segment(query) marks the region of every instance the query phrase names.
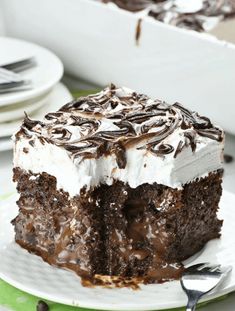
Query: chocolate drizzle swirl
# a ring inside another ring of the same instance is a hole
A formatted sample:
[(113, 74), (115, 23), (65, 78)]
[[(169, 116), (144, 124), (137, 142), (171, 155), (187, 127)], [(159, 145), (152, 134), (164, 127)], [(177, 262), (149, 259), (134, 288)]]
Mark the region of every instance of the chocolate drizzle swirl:
[(23, 127), (30, 131), (31, 130), (37, 126), (39, 126), (43, 127), (45, 125), (42, 122), (34, 120), (31, 120), (25, 112), (25, 117), (23, 121), (22, 127)]
[[(158, 145), (151, 145), (150, 150), (152, 153), (157, 155), (158, 156), (163, 156), (173, 152), (174, 150), (173, 146), (172, 146), (168, 144), (162, 144)], [(155, 148), (156, 147), (158, 148)]]
[(54, 128), (56, 129), (52, 129), (51, 134), (53, 135), (57, 135), (56, 139), (59, 140), (68, 140), (70, 139), (72, 134), (68, 129), (64, 128)]
[(213, 140), (215, 140), (219, 142), (221, 142), (223, 139), (223, 134), (221, 130), (217, 128), (206, 128), (208, 129), (203, 129), (197, 130), (197, 133), (201, 136), (209, 138)]
[(202, 138), (209, 140), (214, 140), (220, 143), (223, 139), (223, 131), (213, 125), (209, 119), (187, 109), (178, 103), (171, 105), (158, 100), (152, 100), (145, 95), (137, 93), (125, 88), (116, 88), (113, 84), (99, 93), (85, 97), (80, 98), (65, 105), (58, 111), (54, 113), (50, 113), (45, 116), (45, 122), (36, 121), (30, 120), (26, 114), (20, 133), (30, 137), (34, 135), (39, 137), (43, 144), (48, 143), (63, 147), (74, 160), (79, 159), (79, 161), (88, 158), (97, 158), (104, 156), (112, 155), (116, 158), (117, 165), (120, 169), (124, 169), (127, 164), (127, 155), (126, 151), (130, 148), (134, 148), (145, 153), (148, 152), (157, 157), (164, 157), (168, 156), (175, 158), (181, 153), (184, 148), (190, 148), (193, 154), (197, 149), (197, 144), (202, 142)]

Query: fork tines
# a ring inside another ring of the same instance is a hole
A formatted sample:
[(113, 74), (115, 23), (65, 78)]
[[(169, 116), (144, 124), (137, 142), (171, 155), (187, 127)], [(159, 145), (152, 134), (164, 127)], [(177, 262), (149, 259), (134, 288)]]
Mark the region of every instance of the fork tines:
[(6, 64), (1, 66), (1, 68), (2, 68), (16, 72), (20, 72), (30, 68), (36, 66), (36, 61), (34, 57), (30, 57), (25, 59), (24, 59), (11, 63)]
[(24, 90), (31, 88), (31, 81), (29, 80), (24, 80), (21, 76), (20, 74), (12, 72), (12, 71), (0, 67), (0, 93), (4, 93), (9, 92)]

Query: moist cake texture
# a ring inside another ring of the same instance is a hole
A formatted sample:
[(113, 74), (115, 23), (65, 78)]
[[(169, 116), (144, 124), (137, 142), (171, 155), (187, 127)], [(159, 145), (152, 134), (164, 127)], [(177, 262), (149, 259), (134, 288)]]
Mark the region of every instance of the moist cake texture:
[(43, 121), (30, 120), (27, 116), (15, 138), (14, 163), (14, 177), (20, 197), (18, 201), (19, 215), (13, 220), (16, 242), (25, 249), (40, 256), (50, 264), (72, 270), (83, 278), (99, 284), (108, 276), (130, 278), (135, 278), (147, 283), (159, 282), (179, 278), (183, 269), (181, 261), (198, 252), (209, 240), (219, 237), (222, 221), (217, 218), (217, 212), (222, 189), (222, 158), (224, 135), (221, 129), (213, 125), (209, 119), (187, 109), (178, 103), (171, 105), (159, 100), (154, 100), (126, 88), (117, 88), (112, 85), (99, 93), (75, 100), (62, 107), (59, 111), (47, 114)]

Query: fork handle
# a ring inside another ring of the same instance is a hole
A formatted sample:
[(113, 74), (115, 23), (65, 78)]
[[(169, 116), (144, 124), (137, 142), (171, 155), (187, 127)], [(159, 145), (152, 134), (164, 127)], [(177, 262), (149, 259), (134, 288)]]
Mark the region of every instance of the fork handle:
[(188, 302), (186, 307), (186, 311), (194, 311), (196, 310), (196, 306), (199, 299), (198, 297), (190, 297), (188, 300)]

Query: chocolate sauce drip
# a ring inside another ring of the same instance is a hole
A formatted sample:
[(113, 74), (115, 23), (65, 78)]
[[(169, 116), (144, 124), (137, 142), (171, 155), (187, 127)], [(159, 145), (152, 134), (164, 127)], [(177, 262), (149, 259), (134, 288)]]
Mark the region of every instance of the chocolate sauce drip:
[(192, 153), (196, 151), (196, 133), (193, 131), (187, 131), (185, 132), (184, 133), (184, 140), (180, 140), (177, 147), (175, 152), (174, 154), (174, 158), (176, 158), (178, 154), (182, 152), (183, 149), (189, 145), (191, 146)]
[[(21, 130), (28, 135), (35, 133), (40, 137), (43, 144), (50, 143), (64, 147), (72, 158), (96, 158), (107, 155), (114, 154), (116, 157), (118, 167), (122, 169), (126, 167), (126, 150), (131, 147), (135, 147), (139, 150), (147, 150), (156, 156), (169, 156), (174, 152), (173, 157), (176, 158), (181, 151), (190, 145), (192, 152), (196, 152), (198, 136), (203, 136), (219, 142), (223, 141), (223, 132), (218, 128), (213, 126), (209, 119), (187, 109), (178, 103), (171, 105), (159, 100), (152, 100), (144, 94), (139, 94), (126, 89), (116, 88), (113, 84), (99, 93), (80, 98), (65, 105), (58, 111), (54, 113), (50, 113), (46, 115), (46, 122), (35, 121), (31, 120), (26, 116)], [(166, 140), (178, 130), (181, 132), (175, 135), (179, 140), (176, 150)]]
[(135, 37), (136, 43), (137, 46), (139, 43), (140, 38), (141, 34), (142, 26), (141, 28), (142, 23), (142, 19), (140, 17), (137, 22), (136, 31)]
[(180, 140), (176, 149), (175, 153), (174, 154), (174, 158), (176, 158), (178, 154), (180, 154), (185, 146), (185, 142), (184, 142), (181, 140)]
[(188, 132), (190, 131), (184, 133), (185, 138), (189, 140), (189, 143), (191, 147), (193, 153), (194, 151), (195, 153), (196, 147), (196, 133), (192, 131)]
[(127, 161), (126, 158), (126, 152), (124, 146), (119, 142), (118, 142), (114, 144), (112, 149), (116, 157), (117, 164), (120, 169), (125, 169)]

